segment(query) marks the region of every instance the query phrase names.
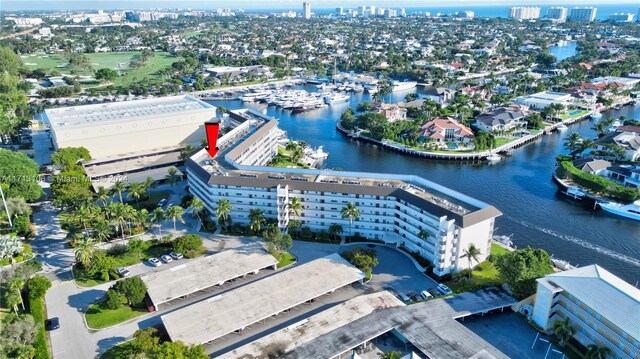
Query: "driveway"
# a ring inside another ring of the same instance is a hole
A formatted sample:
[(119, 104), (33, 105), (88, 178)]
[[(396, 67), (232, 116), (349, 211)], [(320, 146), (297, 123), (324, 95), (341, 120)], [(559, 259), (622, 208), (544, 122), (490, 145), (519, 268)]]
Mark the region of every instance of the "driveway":
[(33, 217), (36, 229), (35, 239), (30, 242), (34, 254), (37, 260), (42, 263), (43, 270), (51, 280), (56, 280), (54, 273), (62, 269), (70, 266), (75, 260), (74, 254), (72, 250), (66, 247), (66, 232), (61, 229), (58, 215), (59, 211), (48, 201), (42, 201), (33, 207)]

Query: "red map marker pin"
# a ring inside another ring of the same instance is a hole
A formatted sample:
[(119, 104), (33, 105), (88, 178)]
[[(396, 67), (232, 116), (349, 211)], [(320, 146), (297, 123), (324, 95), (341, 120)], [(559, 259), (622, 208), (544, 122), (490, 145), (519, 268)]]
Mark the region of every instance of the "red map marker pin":
[(216, 154), (218, 152), (217, 143), (219, 128), (220, 121), (217, 119), (213, 119), (205, 122), (205, 129), (206, 133), (207, 145), (205, 148), (210, 156), (213, 158)]

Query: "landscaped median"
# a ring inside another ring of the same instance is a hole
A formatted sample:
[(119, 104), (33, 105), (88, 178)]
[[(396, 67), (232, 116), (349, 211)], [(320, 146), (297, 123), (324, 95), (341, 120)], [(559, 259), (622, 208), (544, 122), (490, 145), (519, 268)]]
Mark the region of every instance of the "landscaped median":
[(144, 308), (140, 308), (125, 306), (123, 301), (121, 308), (113, 309), (107, 308), (104, 302), (100, 302), (89, 307), (86, 312), (85, 315), (87, 326), (91, 329), (101, 329), (125, 322), (148, 313), (149, 311)]
[(499, 256), (509, 253), (510, 251), (492, 242), (491, 247), (491, 254), (490, 259), (478, 264), (475, 269), (471, 271), (471, 276), (469, 279), (469, 269), (466, 269), (455, 275), (453, 279), (445, 283), (450, 289), (456, 293), (464, 292), (486, 287), (497, 286), (504, 284), (506, 280), (501, 274), (495, 264), (496, 261)]
[(148, 311), (144, 306), (144, 300), (148, 289), (140, 277), (132, 277), (121, 280), (115, 283), (107, 292), (104, 300), (89, 307), (85, 314), (87, 325), (90, 329), (101, 329), (125, 322), (148, 313)]

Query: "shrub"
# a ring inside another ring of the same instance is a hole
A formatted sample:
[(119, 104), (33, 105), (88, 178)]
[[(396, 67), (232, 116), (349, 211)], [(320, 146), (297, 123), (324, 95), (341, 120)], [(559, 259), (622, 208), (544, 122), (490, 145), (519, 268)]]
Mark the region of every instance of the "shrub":
[(28, 280), (26, 283), (27, 293), (28, 291), (28, 297), (32, 299), (43, 299), (46, 292), (51, 286), (51, 282), (45, 277), (41, 275), (36, 275)]
[(13, 229), (19, 236), (28, 237), (31, 235), (31, 229), (29, 219), (25, 216), (18, 216), (13, 222)]
[(129, 304), (130, 305), (139, 305), (144, 299), (145, 295), (147, 291), (147, 287), (140, 277), (133, 277), (127, 278), (117, 282), (110, 288), (125, 297)]
[(183, 236), (176, 239), (173, 243), (173, 250), (176, 252), (185, 254), (189, 252), (199, 250), (203, 246), (201, 236), (194, 234), (188, 234)]
[(106, 298), (104, 302), (104, 305), (106, 308), (114, 310), (119, 308), (122, 304), (124, 297), (119, 293), (112, 289), (109, 289), (106, 294)]
[(302, 227), (300, 233), (300, 238), (304, 240), (311, 240), (313, 236), (313, 234), (310, 228), (308, 227)]

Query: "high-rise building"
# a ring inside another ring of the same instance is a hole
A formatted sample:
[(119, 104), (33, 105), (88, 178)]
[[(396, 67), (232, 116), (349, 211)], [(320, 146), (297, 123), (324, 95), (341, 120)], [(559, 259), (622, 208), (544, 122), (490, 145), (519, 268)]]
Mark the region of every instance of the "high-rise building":
[(303, 14), (305, 19), (310, 19), (311, 17), (311, 6), (309, 2), (303, 2)]
[(614, 13), (609, 16), (609, 20), (612, 22), (623, 23), (633, 22), (634, 18), (634, 14), (630, 13)]
[(536, 19), (540, 17), (540, 7), (511, 7), (509, 17), (513, 19), (523, 20), (532, 19)]
[(406, 10), (405, 8), (401, 8), (400, 12), (400, 16), (402, 17), (406, 17), (407, 15)]
[(367, 11), (367, 7), (365, 6), (361, 6), (360, 10), (360, 14), (361, 16), (365, 16), (365, 15)]
[(552, 7), (547, 10), (547, 18), (552, 20), (559, 21), (565, 21), (567, 17), (568, 9), (565, 7)]
[(370, 6), (369, 8), (369, 12), (371, 17), (375, 17), (376, 15), (376, 6)]
[(571, 9), (568, 18), (569, 21), (582, 22), (591, 22), (595, 20), (597, 11), (597, 8), (591, 7), (577, 7)]
[(340, 16), (343, 16), (344, 15), (344, 11), (342, 7), (338, 7), (337, 9), (336, 7), (336, 14)]
[(385, 9), (385, 15), (383, 15), (387, 18), (392, 18), (397, 16), (397, 10), (393, 9)]

